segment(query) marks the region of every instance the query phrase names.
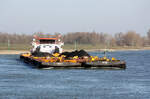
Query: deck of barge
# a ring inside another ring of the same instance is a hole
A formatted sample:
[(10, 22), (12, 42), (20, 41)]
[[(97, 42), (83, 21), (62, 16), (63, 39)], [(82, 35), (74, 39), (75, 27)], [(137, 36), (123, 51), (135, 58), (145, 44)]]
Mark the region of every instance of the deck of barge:
[(33, 57), (26, 57), (21, 55), (20, 58), (22, 60), (26, 63), (30, 64), (37, 68), (51, 68), (62, 69), (66, 68), (64, 69), (71, 69), (69, 68), (74, 69), (82, 69), (80, 68), (87, 69), (102, 69), (100, 68), (104, 69), (102, 68), (106, 69), (104, 68), (108, 69), (106, 68), (111, 69), (126, 69), (126, 63), (124, 61), (114, 62), (107, 62), (103, 61), (93, 62), (86, 62), (80, 63), (64, 62), (44, 62), (40, 60), (32, 58)]

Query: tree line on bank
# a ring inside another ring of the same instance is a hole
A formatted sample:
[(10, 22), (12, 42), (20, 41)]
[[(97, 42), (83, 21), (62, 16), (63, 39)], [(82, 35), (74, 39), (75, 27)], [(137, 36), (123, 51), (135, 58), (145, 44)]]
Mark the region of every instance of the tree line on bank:
[[(125, 33), (119, 32), (121, 33), (116, 33), (115, 35), (111, 35), (106, 33), (90, 32), (72, 32), (65, 34), (62, 35), (62, 38), (65, 44), (74, 44), (75, 42), (79, 44), (90, 44), (94, 46), (97, 45), (102, 45), (100, 46), (107, 45), (111, 47), (120, 46), (134, 46), (139, 47), (150, 46), (150, 31), (149, 29), (146, 36), (142, 36), (134, 31), (129, 31)], [(26, 34), (13, 34), (0, 32), (0, 44), (7, 44), (9, 42), (11, 44), (31, 44), (31, 43), (33, 36), (33, 35), (44, 36), (49, 36), (52, 34), (36, 33), (32, 35)], [(60, 33), (56, 33), (57, 36)]]

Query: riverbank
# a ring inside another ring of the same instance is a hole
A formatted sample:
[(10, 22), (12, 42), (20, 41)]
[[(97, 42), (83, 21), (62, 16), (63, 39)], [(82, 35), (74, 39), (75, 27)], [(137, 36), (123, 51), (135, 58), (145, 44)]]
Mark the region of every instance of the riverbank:
[(0, 50), (0, 54), (15, 54), (26, 53), (30, 51), (22, 50)]
[(129, 49), (127, 48), (128, 49), (124, 48), (117, 49), (119, 48), (115, 49), (91, 49), (85, 50), (90, 52), (101, 51), (107, 51), (111, 52), (116, 51), (139, 51), (146, 50), (150, 50), (150, 47), (145, 47), (141, 48), (134, 48)]
[[(123, 49), (84, 49), (88, 52), (95, 52), (108, 51), (112, 52), (115, 51), (135, 51), (146, 50), (150, 50), (150, 47), (142, 47), (144, 48), (140, 48), (126, 49), (121, 48)], [(27, 50), (0, 50), (0, 54), (17, 54), (30, 52)], [(63, 51), (69, 51), (69, 52), (74, 50), (72, 49), (66, 49)]]

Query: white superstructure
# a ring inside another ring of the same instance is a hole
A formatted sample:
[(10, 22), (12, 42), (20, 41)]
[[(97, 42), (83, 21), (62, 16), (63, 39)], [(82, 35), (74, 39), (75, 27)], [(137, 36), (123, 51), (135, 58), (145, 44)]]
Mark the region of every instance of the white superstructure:
[(54, 38), (55, 37), (51, 38), (40, 38), (35, 36), (33, 39), (32, 43), (32, 47), (31, 51), (32, 53), (36, 51), (37, 52), (43, 52), (52, 54), (55, 53), (62, 53), (63, 49), (62, 50), (62, 45), (64, 45), (64, 44), (61, 40), (61, 36), (56, 37)]

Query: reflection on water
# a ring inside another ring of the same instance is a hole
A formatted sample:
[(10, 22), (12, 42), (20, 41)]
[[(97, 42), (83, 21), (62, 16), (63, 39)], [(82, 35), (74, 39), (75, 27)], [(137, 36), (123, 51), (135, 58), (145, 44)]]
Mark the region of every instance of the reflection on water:
[[(110, 70), (96, 69), (92, 70), (76, 69), (56, 69), (44, 70), (32, 68), (26, 64), (20, 61), (18, 55), (0, 55), (0, 99), (53, 99), (51, 98), (58, 99), (150, 99), (150, 70), (149, 65), (150, 61), (150, 51), (127, 51), (123, 52), (114, 52), (106, 54), (110, 57), (114, 56), (118, 59), (125, 60), (127, 63), (127, 70)], [(98, 52), (92, 52), (91, 55), (103, 56)]]

